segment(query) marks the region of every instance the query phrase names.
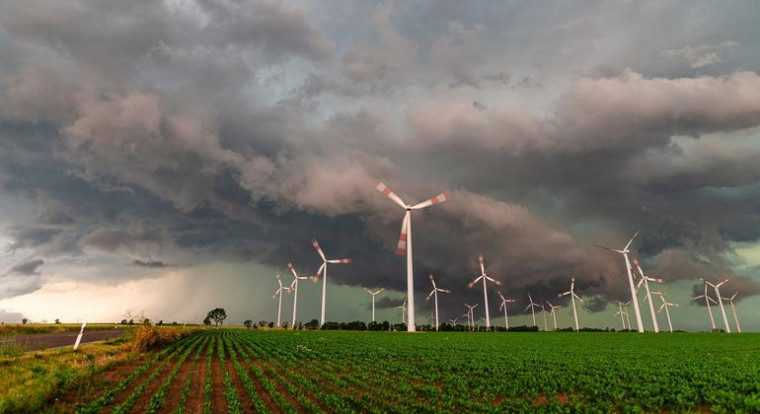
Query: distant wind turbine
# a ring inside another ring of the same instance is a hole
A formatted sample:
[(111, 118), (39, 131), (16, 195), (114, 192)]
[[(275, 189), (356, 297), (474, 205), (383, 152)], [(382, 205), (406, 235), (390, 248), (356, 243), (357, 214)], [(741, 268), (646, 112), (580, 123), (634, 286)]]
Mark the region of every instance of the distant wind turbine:
[(508, 312), (507, 305), (508, 303), (512, 303), (517, 302), (513, 299), (504, 297), (501, 291), (497, 292), (501, 300), (499, 309), (503, 309), (504, 313), (505, 328), (508, 332), (509, 328)]
[(575, 330), (576, 332), (579, 331), (579, 323), (576, 305), (575, 301), (576, 299), (583, 302), (582, 298), (576, 294), (574, 290), (575, 279), (574, 276), (571, 280), (570, 290), (562, 293), (557, 296), (560, 297), (569, 295), (570, 296), (573, 313)]
[(281, 322), (282, 300), (282, 294), (290, 292), (289, 287), (283, 285), (279, 274), (276, 274), (276, 279), (279, 286), (274, 292), (273, 298), (278, 297), (277, 318), (277, 322), (276, 327), (281, 327)]
[(651, 294), (649, 286), (649, 282), (663, 283), (663, 279), (652, 275), (645, 275), (639, 263), (638, 259), (634, 259), (633, 262), (639, 274), (640, 278), (637, 284), (637, 289), (643, 285), (645, 288), (646, 297), (649, 303), (648, 302), (654, 332), (657, 333), (659, 332), (659, 327), (657, 319), (653, 302), (651, 299)]
[(381, 288), (374, 291), (368, 290), (370, 289), (365, 289), (365, 291), (371, 295), (372, 299), (372, 322), (375, 322), (375, 298), (376, 296), (384, 291), (384, 288)]
[(740, 325), (736, 309), (735, 302), (735, 298), (737, 297), (738, 293), (739, 292), (735, 292), (731, 297), (727, 298), (722, 298), (723, 300), (728, 301), (731, 307), (736, 328), (737, 333), (741, 333), (741, 325)]
[(622, 330), (626, 330), (627, 329), (625, 316), (627, 316), (627, 312), (624, 311), (622, 302), (618, 302), (618, 310), (615, 314), (615, 315), (619, 315), (621, 319), (622, 329)]
[(381, 192), (406, 211), (402, 224), (401, 231), (396, 253), (399, 255), (406, 255), (407, 281), (408, 316), (407, 331), (412, 332), (416, 331), (415, 320), (414, 291), (413, 274), (412, 226), (411, 219), (411, 212), (414, 210), (419, 210), (447, 200), (447, 193), (442, 193), (430, 199), (414, 205), (408, 205), (397, 195), (384, 184), (381, 181), (375, 188)]
[(705, 280), (706, 279), (702, 279), (706, 285), (713, 287), (722, 316), (726, 333), (731, 333), (731, 329), (726, 314), (719, 288), (729, 281), (726, 279), (718, 283), (714, 284)]
[(313, 240), (312, 245), (319, 255), (323, 262), (316, 274), (316, 279), (317, 281), (321, 275), (322, 281), (322, 297), (320, 319), (320, 326), (324, 325), (325, 321), (326, 292), (327, 276), (327, 272), (328, 264), (351, 264), (351, 258), (333, 259), (327, 259), (317, 240)]
[(404, 323), (406, 322), (407, 314), (407, 302), (406, 298), (405, 298), (400, 306), (396, 307), (400, 309), (401, 309), (402, 319), (402, 323)]
[(465, 304), (465, 307), (467, 307), (468, 311), (467, 311), (469, 316), (470, 326), (471, 330), (475, 330), (475, 318), (474, 309), (479, 305), (475, 304), (473, 305)]
[(481, 273), (478, 277), (468, 284), (468, 288), (472, 288), (478, 281), (482, 280), (484, 303), (485, 314), (486, 320), (486, 329), (490, 330), (491, 326), (487, 291), (487, 280), (497, 285), (501, 285), (501, 283), (487, 275), (485, 271), (484, 263), (484, 259), (481, 254), (478, 258)]
[(691, 298), (696, 301), (700, 299), (704, 298), (710, 323), (712, 331), (716, 330), (716, 325), (710, 303), (717, 304), (717, 302), (709, 295), (707, 282), (703, 280), (704, 294)]
[(635, 233), (633, 237), (628, 242), (623, 249), (614, 249), (603, 246), (596, 246), (620, 254), (623, 256), (627, 273), (631, 297), (631, 301), (633, 304), (637, 325), (637, 329), (640, 334), (644, 332), (640, 309), (635, 287), (631, 270), (631, 264), (629, 259), (630, 247), (635, 238), (637, 237), (638, 233)]
[(672, 324), (670, 315), (669, 310), (670, 307), (676, 307), (679, 305), (674, 303), (668, 302), (662, 292), (652, 292), (652, 294), (659, 296), (662, 302), (662, 303), (658, 311), (660, 312), (664, 310), (665, 311), (668, 323), (669, 331), (671, 334), (673, 331)]
[(531, 310), (533, 325), (535, 327), (537, 326), (536, 322), (535, 313), (535, 308), (542, 308), (538, 304), (534, 303), (530, 294), (528, 294), (529, 298), (529, 305), (524, 309), (526, 310), (530, 309)]
[(558, 305), (554, 305), (550, 302), (547, 299), (546, 303), (549, 307), (551, 315), (552, 315), (553, 321), (554, 330), (556, 331), (558, 328), (556, 312), (561, 307)]
[(435, 315), (435, 328), (437, 332), (439, 329), (439, 325), (438, 302), (438, 292), (447, 294), (451, 291), (444, 289), (438, 288), (435, 282), (434, 278), (432, 274), (430, 274), (429, 277), (432, 284), (433, 288), (425, 300), (429, 300), (432, 295), (434, 297)]
[(292, 263), (288, 263), (288, 267), (294, 278), (289, 288), (293, 293), (293, 305), (292, 318), (291, 329), (295, 329), (295, 325), (297, 313), (297, 309), (298, 289), (299, 280), (305, 280), (310, 278), (305, 276), (298, 275)]

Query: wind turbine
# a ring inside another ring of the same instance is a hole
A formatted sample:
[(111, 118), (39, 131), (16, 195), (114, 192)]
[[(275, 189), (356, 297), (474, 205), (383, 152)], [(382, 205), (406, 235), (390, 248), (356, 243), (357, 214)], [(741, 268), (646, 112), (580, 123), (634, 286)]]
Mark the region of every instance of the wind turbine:
[(663, 292), (653, 292), (651, 293), (657, 295), (661, 298), (662, 303), (658, 311), (659, 312), (665, 310), (669, 328), (669, 332), (672, 333), (673, 331), (671, 319), (669, 311), (669, 308), (675, 306), (676, 308), (679, 304), (672, 303), (667, 301), (664, 296)]
[(625, 315), (626, 316), (627, 316), (627, 312), (623, 310), (623, 304), (622, 302), (618, 302), (618, 310), (615, 314), (615, 315), (619, 315), (621, 319), (622, 329), (623, 330), (624, 330), (628, 329), (626, 325)]
[(295, 325), (297, 312), (298, 288), (299, 280), (305, 280), (310, 277), (304, 276), (300, 276), (296, 271), (292, 263), (288, 263), (288, 267), (294, 278), (289, 288), (294, 294), (293, 303), (292, 320), (291, 329), (295, 329)]
[(572, 307), (574, 320), (575, 330), (576, 332), (579, 331), (579, 323), (576, 305), (575, 301), (576, 299), (582, 302), (584, 300), (574, 292), (574, 288), (575, 278), (571, 278), (571, 283), (570, 290), (562, 293), (557, 296), (560, 297), (569, 295), (571, 300)]
[(614, 249), (602, 246), (596, 246), (604, 249), (621, 254), (624, 258), (628, 279), (631, 296), (631, 301), (633, 304), (637, 325), (637, 329), (640, 334), (644, 332), (640, 309), (632, 275), (629, 257), (630, 250), (629, 249), (632, 243), (639, 233), (637, 232), (628, 242), (623, 249)]
[(624, 303), (623, 302), (624, 313), (627, 325), (627, 329), (630, 330), (632, 329), (629, 312), (628, 311), (628, 307), (630, 306), (631, 302), (632, 301), (628, 301)]
[(470, 324), (470, 328), (471, 330), (475, 330), (475, 326), (474, 309), (479, 305), (475, 304), (473, 305), (465, 304), (465, 308), (466, 306), (468, 310), (467, 312), (469, 319)]
[(724, 300), (728, 301), (732, 309), (733, 317), (735, 322), (737, 333), (741, 333), (741, 328), (737, 314), (736, 310), (735, 301), (736, 296), (737, 298), (738, 292), (736, 292), (729, 298), (722, 298), (722, 300)]
[(731, 333), (731, 329), (728, 321), (723, 303), (722, 297), (720, 294), (719, 288), (723, 285), (728, 282), (728, 279), (724, 279), (724, 280), (716, 284), (709, 282), (704, 279), (700, 279), (706, 284), (710, 286), (714, 289), (721, 312), (724, 324), (725, 331), (728, 333)]
[(372, 299), (372, 322), (375, 322), (375, 298), (376, 296), (384, 291), (384, 288), (381, 288), (374, 291), (368, 290), (370, 289), (365, 289), (365, 291), (371, 295)]
[(524, 309), (526, 310), (530, 309), (532, 314), (533, 326), (535, 327), (537, 326), (535, 316), (535, 308), (540, 308), (542, 307), (534, 303), (530, 294), (528, 294), (529, 298), (529, 305)]
[(411, 206), (404, 203), (400, 197), (387, 187), (384, 183), (380, 182), (375, 188), (381, 192), (406, 211), (402, 224), (400, 236), (397, 247), (396, 254), (401, 255), (406, 255), (407, 279), (407, 294), (409, 307), (408, 312), (408, 318), (407, 331), (412, 332), (416, 331), (415, 320), (414, 293), (413, 272), (412, 226), (411, 219), (411, 212), (414, 210), (420, 210), (447, 200), (447, 194), (444, 192), (430, 199)]
[(501, 299), (501, 301), (499, 309), (504, 309), (504, 314), (505, 328), (508, 332), (509, 328), (508, 313), (507, 304), (517, 302), (513, 299), (504, 297), (501, 291), (497, 292)]
[(484, 304), (486, 320), (486, 329), (489, 330), (491, 326), (490, 321), (489, 307), (488, 303), (487, 288), (487, 280), (497, 285), (501, 285), (500, 282), (492, 278), (485, 273), (484, 263), (484, 259), (482, 255), (479, 255), (478, 259), (480, 267), (481, 273), (477, 278), (468, 284), (468, 288), (472, 288), (478, 281), (482, 280), (484, 300)]
[(320, 320), (320, 326), (324, 325), (325, 319), (326, 290), (327, 272), (327, 264), (349, 264), (352, 262), (350, 258), (334, 259), (327, 259), (317, 240), (313, 240), (312, 245), (319, 255), (323, 262), (316, 274), (315, 282), (318, 280), (321, 274), (322, 280), (322, 296)]
[(458, 317), (456, 317), (452, 319), (449, 319), (449, 323), (453, 326), (456, 326), (458, 319)]
[(558, 308), (560, 308), (560, 306), (558, 305), (554, 305), (550, 302), (547, 299), (546, 303), (549, 307), (551, 315), (552, 315), (554, 328), (555, 332), (558, 329), (556, 313)]
[(649, 303), (650, 314), (652, 321), (654, 333), (659, 333), (659, 327), (657, 319), (653, 302), (651, 299), (651, 294), (649, 286), (649, 282), (663, 283), (663, 279), (653, 276), (649, 275), (645, 275), (637, 258), (632, 261), (636, 267), (638, 272), (640, 276), (640, 279), (636, 287), (640, 288), (643, 283), (644, 288), (645, 286), (646, 297)]
[(407, 314), (406, 316), (407, 310), (407, 301), (405, 297), (401, 305), (396, 308), (401, 309), (402, 317), (402, 323), (405, 322), (406, 322)]
[(712, 312), (710, 303), (717, 304), (717, 302), (709, 296), (707, 286), (707, 282), (703, 281), (704, 290), (704, 294), (691, 298), (695, 301), (699, 299), (704, 298), (712, 331), (716, 330), (716, 326), (714, 317)]
[(276, 279), (279, 286), (274, 292), (273, 298), (278, 297), (277, 320), (277, 328), (281, 327), (281, 322), (282, 300), (282, 293), (289, 293), (290, 289), (289, 287), (283, 285), (279, 274), (276, 274)]
[(447, 294), (451, 292), (449, 290), (437, 288), (434, 278), (432, 274), (430, 274), (429, 277), (432, 284), (433, 288), (425, 300), (429, 300), (432, 295), (434, 297), (435, 313), (435, 328), (437, 332), (439, 329), (439, 325), (438, 302), (438, 292), (445, 293)]

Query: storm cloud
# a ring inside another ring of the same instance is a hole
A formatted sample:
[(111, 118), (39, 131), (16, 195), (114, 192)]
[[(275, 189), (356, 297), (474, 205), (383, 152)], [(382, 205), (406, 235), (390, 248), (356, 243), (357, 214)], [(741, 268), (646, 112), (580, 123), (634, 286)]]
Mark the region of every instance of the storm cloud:
[[(16, 220), (3, 222), (8, 251), (40, 258), (34, 262), (8, 265), (7, 274), (37, 276), (43, 263), (74, 258), (97, 268), (105, 258), (146, 270), (197, 265), (218, 260), (261, 263), (281, 268), (292, 260), (302, 272), (313, 273), (319, 264), (309, 240), (318, 238), (331, 257), (353, 257), (353, 266), (331, 270), (331, 283), (403, 290), (401, 259), (392, 254), (404, 212), (374, 189), (381, 180), (411, 203), (449, 190), (449, 202), (414, 213), (416, 288), (423, 292), (429, 272), (453, 292), (441, 301), (457, 307), (480, 296), (465, 284), (477, 273), (477, 255), (484, 254), (488, 268), (523, 310), (528, 294), (543, 301), (554, 297), (575, 276), (579, 292), (593, 298), (591, 310), (603, 310), (608, 301), (627, 298), (622, 259), (593, 245), (620, 247), (638, 230), (641, 235), (634, 246), (645, 267), (672, 282), (730, 275), (744, 297), (760, 293), (759, 281), (736, 273), (730, 259), (734, 243), (760, 240), (760, 148), (757, 137), (760, 126), (760, 53), (755, 49), (757, 8), (748, 3), (718, 9), (699, 35), (677, 27), (665, 37), (653, 34), (674, 16), (704, 22), (676, 2), (654, 8), (654, 3), (591, 7), (545, 6), (467, 5), (457, 2), (360, 2), (320, 7), (263, 0), (240, 2), (223, 0), (104, 2), (36, 0), (0, 5), (0, 196), (31, 207), (14, 209)], [(3, 298), (34, 291), (46, 282), (4, 281)], [(145, 276), (110, 272), (101, 274), (104, 283)], [(385, 298), (377, 306), (398, 307), (398, 300)], [(630, 31), (630, 17), (641, 30)], [(74, 273), (56, 277), (76, 280)]]

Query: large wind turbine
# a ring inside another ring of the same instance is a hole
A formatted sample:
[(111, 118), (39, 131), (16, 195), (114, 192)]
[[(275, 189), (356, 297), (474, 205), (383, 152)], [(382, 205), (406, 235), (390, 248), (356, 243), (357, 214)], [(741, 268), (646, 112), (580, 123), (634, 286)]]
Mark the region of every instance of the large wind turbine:
[(328, 264), (351, 264), (351, 258), (333, 259), (327, 259), (317, 240), (313, 240), (312, 245), (319, 255), (323, 262), (316, 275), (316, 278), (322, 277), (322, 296), (320, 320), (320, 326), (324, 325), (325, 319), (326, 289), (327, 279), (327, 272)]
[(508, 332), (509, 328), (508, 313), (507, 304), (517, 302), (513, 299), (504, 297), (501, 291), (497, 292), (501, 299), (501, 301), (499, 309), (503, 309), (504, 313), (505, 328)]
[(479, 305), (475, 304), (473, 305), (465, 304), (465, 306), (468, 310), (467, 312), (470, 324), (470, 326), (471, 330), (475, 330), (475, 326), (474, 309)]
[(666, 310), (665, 311), (668, 323), (669, 331), (671, 334), (673, 331), (672, 324), (670, 315), (669, 308), (674, 306), (676, 307), (679, 305), (674, 303), (668, 302), (662, 292), (652, 292), (652, 294), (660, 296), (662, 303), (658, 311)]
[(292, 263), (288, 263), (288, 267), (294, 278), (289, 288), (293, 293), (293, 303), (292, 320), (291, 329), (295, 329), (295, 325), (297, 312), (298, 288), (299, 280), (305, 280), (310, 277), (298, 275)]
[(614, 249), (602, 246), (596, 246), (604, 249), (621, 254), (624, 259), (629, 283), (629, 287), (631, 295), (631, 301), (633, 304), (637, 325), (637, 329), (640, 334), (644, 332), (640, 309), (632, 274), (631, 269), (631, 264), (629, 259), (630, 247), (635, 238), (637, 237), (638, 233), (635, 233), (633, 237), (628, 242), (623, 249)]
[(370, 289), (365, 289), (365, 291), (371, 295), (372, 299), (372, 322), (375, 322), (375, 298), (376, 296), (384, 291), (384, 288), (381, 288), (374, 291), (368, 290)]
[(736, 328), (737, 333), (741, 333), (741, 325), (740, 325), (736, 309), (735, 302), (735, 298), (737, 297), (738, 293), (739, 292), (735, 292), (731, 297), (727, 298), (722, 298), (722, 300), (724, 300), (728, 301), (732, 309), (733, 317), (735, 322)]
[(274, 292), (273, 298), (278, 297), (277, 318), (277, 322), (276, 327), (279, 328), (281, 327), (281, 321), (282, 299), (282, 293), (289, 293), (289, 287), (283, 285), (279, 274), (276, 274), (276, 279), (279, 286)]
[(703, 280), (704, 292), (703, 294), (692, 298), (695, 301), (699, 299), (704, 298), (712, 331), (716, 330), (716, 325), (714, 317), (712, 312), (710, 303), (717, 304), (715, 300), (710, 297), (707, 287), (707, 283)]
[(663, 283), (663, 279), (656, 277), (652, 275), (645, 275), (637, 258), (632, 261), (636, 267), (639, 274), (640, 275), (640, 279), (637, 285), (637, 289), (641, 287), (642, 283), (645, 288), (646, 296), (648, 302), (654, 332), (657, 333), (659, 332), (659, 327), (656, 315), (653, 301), (651, 299), (651, 294), (649, 286), (649, 282)]
[(478, 258), (480, 267), (481, 273), (478, 277), (468, 284), (468, 288), (472, 288), (478, 281), (482, 280), (484, 300), (484, 304), (486, 321), (486, 329), (489, 330), (491, 326), (490, 321), (490, 317), (488, 301), (487, 288), (487, 280), (497, 285), (501, 285), (500, 282), (492, 278), (485, 273), (484, 263), (484, 259), (481, 254)]
[(419, 210), (447, 200), (447, 193), (442, 193), (430, 199), (414, 205), (408, 205), (397, 195), (387, 187), (384, 183), (380, 182), (375, 188), (384, 194), (398, 205), (405, 210), (405, 214), (402, 224), (401, 231), (396, 253), (399, 255), (406, 255), (407, 285), (408, 310), (407, 315), (408, 320), (407, 327), (407, 331), (412, 332), (416, 331), (415, 320), (414, 293), (413, 272), (412, 228), (411, 217), (412, 210)]
[(533, 326), (535, 327), (537, 326), (535, 316), (535, 308), (542, 308), (538, 304), (534, 303), (530, 294), (528, 294), (529, 298), (529, 305), (524, 309), (526, 310), (530, 309), (532, 314)]
[(557, 310), (561, 307), (558, 305), (554, 305), (550, 302), (547, 299), (546, 304), (549, 306), (551, 315), (552, 315), (553, 321), (554, 330), (556, 331), (558, 329), (557, 322), (557, 318), (556, 314)]
[(574, 288), (575, 278), (571, 278), (571, 283), (570, 290), (562, 293), (557, 296), (560, 297), (569, 295), (571, 300), (572, 307), (574, 320), (575, 330), (576, 332), (579, 331), (579, 323), (576, 305), (575, 301), (576, 299), (583, 302), (582, 298), (574, 292)]
[(729, 281), (726, 279), (716, 284), (709, 282), (703, 279), (704, 283), (710, 286), (714, 289), (721, 312), (724, 324), (725, 331), (728, 333), (731, 333), (730, 325), (728, 321), (723, 303), (722, 297), (720, 293), (719, 288), (723, 285)]
[(437, 299), (438, 292), (445, 293), (450, 293), (450, 291), (445, 289), (437, 288), (434, 278), (432, 274), (430, 274), (429, 277), (432, 284), (433, 288), (425, 300), (429, 300), (432, 295), (434, 297), (435, 313), (435, 328), (437, 332), (439, 329), (439, 325), (438, 302), (438, 297)]

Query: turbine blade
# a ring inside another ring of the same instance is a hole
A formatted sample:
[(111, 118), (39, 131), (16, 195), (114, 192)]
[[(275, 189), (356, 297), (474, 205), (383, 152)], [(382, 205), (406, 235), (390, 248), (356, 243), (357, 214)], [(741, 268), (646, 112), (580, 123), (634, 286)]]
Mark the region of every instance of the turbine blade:
[(432, 297), (435, 292), (435, 289), (433, 290), (428, 294), (430, 295), (427, 295), (426, 300), (427, 300), (431, 299), (429, 298)]
[(288, 268), (294, 277), (297, 277), (297, 272), (296, 272), (292, 263), (288, 263)]
[(636, 237), (637, 237), (639, 233), (637, 231), (633, 236), (628, 242), (624, 248), (624, 249), (621, 250), (627, 251)]
[(467, 285), (469, 286), (467, 287), (471, 288), (479, 281), (485, 276), (481, 275)]
[(405, 209), (407, 208), (406, 204), (402, 201), (400, 197), (397, 195), (389, 188), (383, 183), (379, 182), (376, 188), (379, 191), (384, 194), (390, 199), (396, 203), (396, 204)]
[(335, 264), (350, 264), (352, 263), (352, 259), (348, 258), (343, 258), (341, 259), (335, 259), (327, 260), (328, 263)]
[(481, 272), (481, 274), (485, 274), (484, 263), (484, 259), (482, 255), (479, 255), (478, 258), (480, 268)]
[(407, 252), (407, 234), (408, 230), (409, 222), (412, 218), (408, 210), (404, 217), (402, 224), (399, 240), (397, 245), (396, 254), (400, 256), (405, 256)]
[(317, 240), (315, 239), (311, 241), (314, 248), (317, 252), (323, 261), (327, 260), (326, 259), (326, 257)]
[(446, 201), (448, 198), (447, 193), (444, 192), (430, 199), (417, 204), (410, 208), (414, 210), (421, 209)]

